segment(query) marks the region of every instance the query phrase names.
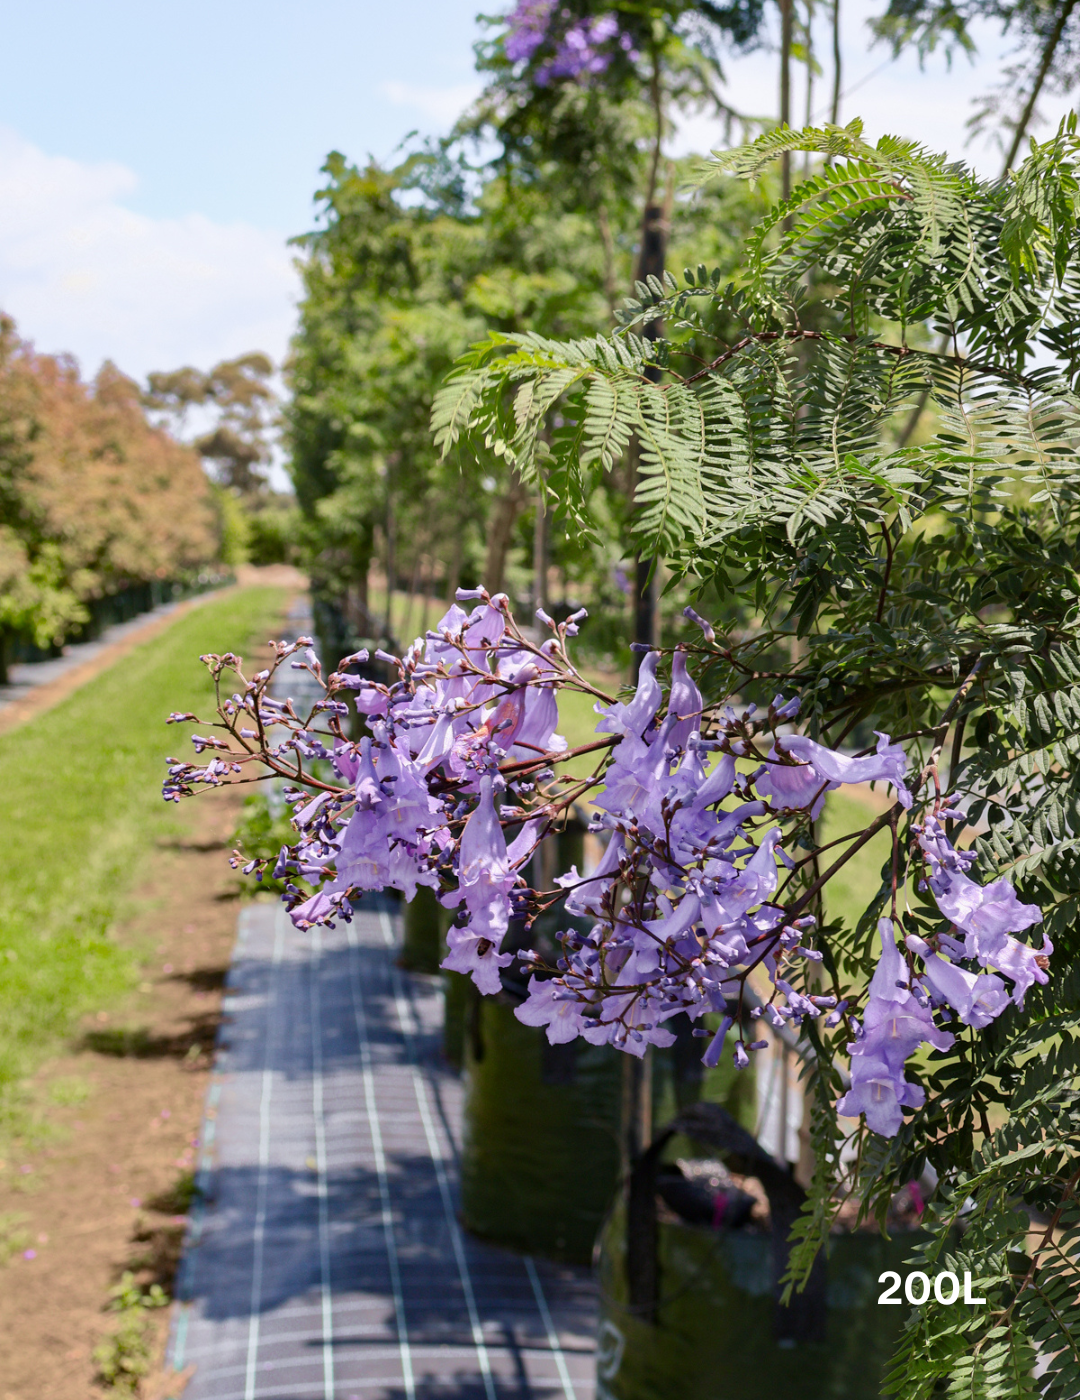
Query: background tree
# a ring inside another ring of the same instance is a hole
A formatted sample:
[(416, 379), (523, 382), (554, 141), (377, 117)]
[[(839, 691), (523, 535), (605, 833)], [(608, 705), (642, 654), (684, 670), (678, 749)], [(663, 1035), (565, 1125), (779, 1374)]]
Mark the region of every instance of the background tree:
[[(150, 374), (143, 403), (176, 433), (187, 438), (206, 463), (218, 488), (218, 506), (227, 524), (229, 563), (295, 562), (297, 550), (294, 539), (299, 522), (294, 499), (288, 494), (271, 489), (266, 471), (273, 460), (279, 424), (278, 396), (272, 384), (275, 368), (268, 356), (256, 351), (219, 363), (207, 372), (191, 367)], [(191, 412), (211, 424), (190, 437), (189, 426)]]
[(270, 434), (275, 422), (276, 396), (270, 382), (275, 369), (270, 358), (260, 352), (251, 352), (231, 360), (221, 361), (206, 373), (189, 366), (170, 372), (152, 372), (148, 377), (148, 388), (144, 403), (183, 430), (191, 408), (211, 408), (215, 420), (212, 427), (194, 437), (191, 445), (206, 459), (215, 464), (218, 481), (241, 494), (253, 494), (266, 486), (265, 476), (257, 469), (272, 460)]
[(1006, 170), (1016, 162), (1024, 140), (1038, 120), (1037, 102), (1044, 96), (1066, 95), (1080, 82), (1080, 18), (1076, 13), (1076, 0), (914, 0), (889, 0), (888, 8), (871, 26), (877, 35), (891, 44), (895, 52), (912, 45), (922, 58), (941, 47), (949, 59), (959, 51), (973, 58), (977, 51), (970, 27), (979, 19), (994, 22), (1016, 42), (997, 86), (979, 103), (970, 123), (975, 132), (1000, 127)]
[(606, 251), (583, 214), (560, 203), (557, 180), (517, 184), (500, 172), (469, 172), (445, 152), (414, 155), (392, 170), (353, 167), (337, 154), (327, 162), (328, 186), (320, 193), (325, 225), (300, 240), (305, 296), (287, 374), (293, 393), (287, 416), (292, 469), (319, 591), (340, 610), (353, 638), (379, 636), (386, 628), (385, 606), (373, 617), (368, 574), (377, 555), (389, 584), (441, 592), (482, 574), (504, 583), (518, 523), (530, 497), (502, 459), (490, 453), (442, 465), (428, 430), (433, 390), (465, 346), (491, 332), (537, 324), (570, 336), (589, 332), (608, 322)]

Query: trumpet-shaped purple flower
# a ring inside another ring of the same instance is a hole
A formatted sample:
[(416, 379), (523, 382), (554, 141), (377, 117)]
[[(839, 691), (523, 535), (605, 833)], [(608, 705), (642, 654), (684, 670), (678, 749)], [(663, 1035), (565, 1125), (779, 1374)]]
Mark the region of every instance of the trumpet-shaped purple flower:
[(617, 702), (605, 708), (598, 701), (594, 708), (601, 717), (596, 726), (596, 733), (630, 734), (642, 739), (646, 729), (656, 716), (662, 699), (662, 689), (655, 675), (660, 654), (651, 651), (642, 660), (638, 675), (634, 697), (627, 703)]
[(978, 975), (942, 958), (931, 950), (925, 941), (910, 934), (906, 940), (908, 948), (919, 954), (923, 965), (925, 979), (929, 985), (934, 999), (953, 1008), (962, 1022), (980, 1029), (991, 1023), (1009, 1005), (1009, 997), (1000, 978), (992, 974)]
[[(786, 736), (778, 740), (771, 753), (767, 771), (757, 779), (756, 787), (762, 794), (770, 794), (771, 805), (778, 810), (805, 808), (812, 800), (811, 815), (815, 817), (820, 814), (826, 792), (845, 784), (885, 781), (893, 785), (903, 807), (910, 808), (913, 800), (905, 782), (907, 760), (901, 745), (891, 743), (887, 735), (878, 734), (877, 753), (861, 757), (846, 757), (802, 735)], [(781, 763), (786, 754), (804, 766), (790, 768)]]
[(677, 651), (673, 657), (672, 670), (672, 681), (669, 698), (668, 715), (675, 721), (665, 735), (667, 746), (684, 750), (692, 734), (700, 730), (703, 700), (700, 691), (688, 672), (685, 652)]
[(565, 1044), (581, 1036), (585, 1029), (584, 1020), (594, 1008), (574, 990), (573, 979), (542, 980), (534, 976), (530, 977), (527, 1000), (515, 1009), (515, 1017), (525, 1025), (545, 1028), (549, 1044)]
[(922, 1006), (908, 986), (908, 971), (895, 939), (892, 920), (884, 918), (878, 922), (882, 953), (869, 987), (862, 1037), (848, 1047), (850, 1055), (851, 1088), (837, 1103), (837, 1112), (844, 1116), (864, 1116), (872, 1130), (884, 1136), (894, 1136), (902, 1123), (904, 1107), (920, 1108), (925, 1100), (925, 1091), (904, 1079), (905, 1060), (925, 1041), (942, 1051), (951, 1047), (954, 1037), (935, 1026), (929, 1006)]
[(492, 778), (488, 777), (481, 781), (479, 803), (466, 822), (459, 845), (458, 889), (442, 896), (443, 904), (451, 908), (464, 901), (468, 917), (465, 927), (452, 927), (448, 935), (449, 954), (441, 966), (449, 969), (470, 974), (480, 991), (492, 995), (500, 989), (499, 969), (511, 964), (512, 956), (498, 951), (507, 930), (511, 911), (510, 893), (519, 877), (508, 856), (505, 837), (494, 807)]
[(1006, 876), (981, 887), (965, 873), (975, 859), (975, 852), (957, 851), (948, 840), (939, 819), (930, 814), (916, 831), (929, 867), (929, 884), (940, 910), (963, 936), (963, 956), (977, 960), (983, 968), (994, 967), (1014, 981), (1013, 1000), (1020, 1006), (1032, 982), (1047, 982), (1046, 962), (1054, 948), (1045, 934), (1042, 948), (1036, 951), (1010, 936), (1041, 921), (1042, 913), (1037, 905), (1021, 903)]

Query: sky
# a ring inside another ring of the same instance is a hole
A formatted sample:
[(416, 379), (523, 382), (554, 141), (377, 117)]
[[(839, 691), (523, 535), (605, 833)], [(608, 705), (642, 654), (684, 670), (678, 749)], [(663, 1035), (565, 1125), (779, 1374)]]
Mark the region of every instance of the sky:
[[(442, 133), (480, 88), (472, 67), (478, 0), (213, 0), (94, 0), (0, 0), (5, 69), (0, 91), (0, 307), (15, 317), (21, 334), (45, 352), (72, 352), (89, 375), (108, 357), (135, 377), (185, 364), (207, 367), (223, 358), (259, 348), (280, 362), (293, 327), (298, 284), (287, 239), (311, 226), (320, 166), (332, 148), (355, 160), (389, 158), (410, 132)], [(865, 19), (883, 0), (844, 0), (844, 120), (861, 115), (872, 138), (887, 130), (911, 136), (993, 172), (1001, 159), (992, 149), (963, 146), (971, 99), (992, 85), (1003, 47), (992, 30), (980, 35), (980, 66), (932, 58), (922, 73), (913, 57), (890, 64), (883, 48), (868, 50)], [(776, 109), (776, 56), (762, 52), (728, 62), (729, 100), (744, 113), (768, 115)], [(705, 150), (721, 140), (716, 123), (696, 117), (677, 135), (676, 148)], [(817, 85), (824, 104), (831, 79), (827, 71)], [(797, 82), (794, 101), (801, 120), (803, 97)], [(510, 7), (491, 0), (489, 12)]]

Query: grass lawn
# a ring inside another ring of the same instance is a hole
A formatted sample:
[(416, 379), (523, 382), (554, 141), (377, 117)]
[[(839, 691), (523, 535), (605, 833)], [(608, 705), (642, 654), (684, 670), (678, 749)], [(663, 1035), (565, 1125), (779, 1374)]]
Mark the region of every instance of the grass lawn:
[(164, 726), (170, 710), (212, 711), (212, 688), (197, 655), (207, 651), (244, 653), (254, 639), (259, 645), (274, 633), (286, 597), (283, 588), (252, 587), (206, 602), (127, 655), (48, 712), (0, 736), (0, 824), (5, 859), (0, 877), (0, 1125), (14, 1107), (17, 1082), (86, 1010), (97, 1009), (130, 987), (137, 976), (134, 955), (115, 940), (114, 929), (125, 895), (140, 874), (140, 864), (158, 839), (187, 830), (188, 813), (164, 804), (159, 796), (165, 757), (188, 747), (182, 733)]

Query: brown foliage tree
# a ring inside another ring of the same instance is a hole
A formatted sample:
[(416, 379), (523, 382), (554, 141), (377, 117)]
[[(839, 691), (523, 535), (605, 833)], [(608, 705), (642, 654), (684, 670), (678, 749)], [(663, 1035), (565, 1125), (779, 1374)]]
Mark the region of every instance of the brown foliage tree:
[(0, 633), (23, 635), (40, 646), (57, 643), (89, 617), (87, 603), (132, 585), (182, 576), (218, 558), (219, 534), (213, 495), (197, 454), (148, 422), (137, 385), (107, 362), (90, 385), (82, 381), (70, 357), (41, 355), (18, 337), (13, 320), (0, 316)]

